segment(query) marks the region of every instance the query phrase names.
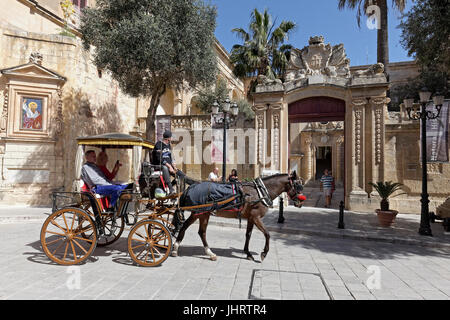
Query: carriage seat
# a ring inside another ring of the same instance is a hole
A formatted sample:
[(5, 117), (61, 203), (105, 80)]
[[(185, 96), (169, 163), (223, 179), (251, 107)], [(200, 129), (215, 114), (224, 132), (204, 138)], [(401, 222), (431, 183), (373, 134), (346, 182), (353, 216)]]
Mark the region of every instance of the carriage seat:
[(98, 194), (91, 190), (87, 184), (87, 183), (82, 180), (81, 179), (82, 185), (80, 190), (83, 192), (89, 192), (95, 196), (95, 198), (100, 200), (99, 202), (102, 210), (105, 211), (105, 209), (110, 207), (109, 205), (110, 201), (109, 200), (109, 196), (103, 195)]

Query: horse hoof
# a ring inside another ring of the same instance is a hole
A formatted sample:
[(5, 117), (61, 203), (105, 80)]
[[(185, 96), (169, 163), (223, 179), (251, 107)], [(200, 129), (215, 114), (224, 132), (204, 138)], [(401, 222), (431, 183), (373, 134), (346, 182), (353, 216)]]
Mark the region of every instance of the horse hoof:
[(263, 261), (265, 259), (266, 255), (265, 253), (261, 253), (261, 261)]
[(176, 252), (172, 252), (172, 257), (178, 257), (178, 253)]
[(247, 260), (251, 261), (255, 261), (253, 256), (251, 255), (247, 255)]
[(210, 260), (215, 261), (217, 260), (217, 256), (213, 255), (215, 256), (210, 256)]

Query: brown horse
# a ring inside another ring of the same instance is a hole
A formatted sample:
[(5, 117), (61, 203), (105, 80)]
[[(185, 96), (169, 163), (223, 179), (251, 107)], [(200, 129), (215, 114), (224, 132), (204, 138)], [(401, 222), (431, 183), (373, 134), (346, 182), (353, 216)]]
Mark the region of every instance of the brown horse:
[[(243, 183), (242, 188), (245, 195), (245, 199), (240, 210), (236, 211), (224, 210), (217, 210), (215, 216), (229, 218), (238, 218), (239, 211), (241, 211), (241, 217), (247, 220), (246, 243), (245, 241), (244, 251), (247, 255), (248, 260), (255, 260), (249, 250), (249, 242), (254, 225), (264, 234), (266, 240), (264, 250), (261, 254), (261, 260), (264, 260), (269, 250), (269, 244), (270, 236), (262, 221), (262, 220), (268, 209), (261, 201), (257, 191), (253, 183)], [(298, 200), (299, 188), (299, 184), (295, 170), (291, 175), (285, 174), (279, 174), (263, 178), (261, 178), (268, 192), (269, 197), (272, 201), (285, 191), (288, 195), (294, 202), (295, 206), (301, 207), (303, 201)], [(180, 244), (184, 237), (186, 230), (199, 218), (199, 234), (204, 246), (205, 252), (212, 260), (216, 260), (217, 256), (211, 251), (206, 240), (206, 231), (210, 216), (210, 212), (204, 213), (192, 213), (182, 226), (172, 250), (172, 256), (178, 256), (178, 251)]]

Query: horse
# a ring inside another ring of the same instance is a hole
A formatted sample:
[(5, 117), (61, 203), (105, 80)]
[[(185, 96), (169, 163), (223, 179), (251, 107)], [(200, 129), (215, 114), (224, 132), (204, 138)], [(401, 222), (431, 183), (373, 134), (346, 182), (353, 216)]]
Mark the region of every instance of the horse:
[[(269, 208), (264, 204), (259, 195), (256, 186), (252, 183), (241, 183), (245, 197), (242, 205), (239, 210), (232, 210), (220, 209), (215, 211), (215, 215), (219, 217), (232, 218), (238, 218), (240, 213), (242, 218), (247, 219), (246, 239), (244, 249), (247, 259), (254, 261), (253, 257), (249, 250), (249, 243), (254, 225), (265, 235), (265, 246), (263, 252), (261, 252), (261, 261), (263, 261), (268, 253), (270, 236), (262, 220)], [(290, 174), (278, 174), (262, 178), (263, 184), (268, 192), (268, 196), (272, 202), (277, 197), (282, 193), (286, 192), (291, 200), (293, 200), (296, 207), (301, 207), (305, 197), (300, 196), (302, 188), (301, 184), (297, 179), (296, 171)], [(178, 256), (178, 251), (187, 229), (199, 218), (199, 229), (198, 233), (202, 241), (205, 252), (214, 262), (218, 257), (210, 250), (206, 238), (206, 232), (211, 212), (200, 213), (192, 212), (190, 216), (183, 224), (179, 232), (172, 250), (172, 256)]]

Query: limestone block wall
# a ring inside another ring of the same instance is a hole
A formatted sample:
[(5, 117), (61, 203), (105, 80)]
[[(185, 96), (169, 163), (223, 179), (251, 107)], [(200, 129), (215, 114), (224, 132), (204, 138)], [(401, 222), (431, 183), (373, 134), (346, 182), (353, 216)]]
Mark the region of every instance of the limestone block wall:
[[(62, 103), (63, 125), (63, 132), (51, 141), (42, 141), (32, 138), (14, 143), (8, 141), (8, 137), (3, 134), (1, 146), (2, 150), (3, 177), (0, 183), (1, 203), (42, 204), (49, 204), (49, 189), (70, 189), (74, 176), (74, 163), (77, 137), (108, 132), (131, 132), (136, 122), (135, 99), (123, 94), (114, 80), (104, 71), (101, 75), (91, 61), (91, 54), (83, 50), (80, 39), (57, 35), (28, 32), (17, 28), (6, 27), (4, 22), (0, 27), (0, 70), (28, 63), (28, 58), (32, 52), (42, 53), (42, 66), (55, 72), (67, 79), (60, 93), (60, 99)], [(0, 103), (4, 111), (8, 109), (6, 80), (0, 75)], [(126, 152), (118, 153), (110, 154), (111, 164), (119, 157), (124, 164), (129, 164), (130, 155)], [(125, 165), (121, 168), (118, 179), (125, 180), (129, 177), (129, 166)], [(34, 87), (39, 87), (40, 83), (34, 83)]]
[[(385, 166), (385, 181), (390, 180), (404, 184), (403, 191), (408, 193), (391, 198), (390, 201), (392, 208), (404, 213), (420, 213), (420, 199), (422, 184), (422, 169), (420, 155), (420, 133), (418, 123), (409, 123), (401, 126), (397, 125), (387, 125), (386, 131), (385, 162), (390, 164)], [(427, 163), (428, 181), (428, 191), (430, 198), (430, 211), (433, 211), (450, 196), (450, 190), (448, 186), (450, 181), (450, 163)]]

